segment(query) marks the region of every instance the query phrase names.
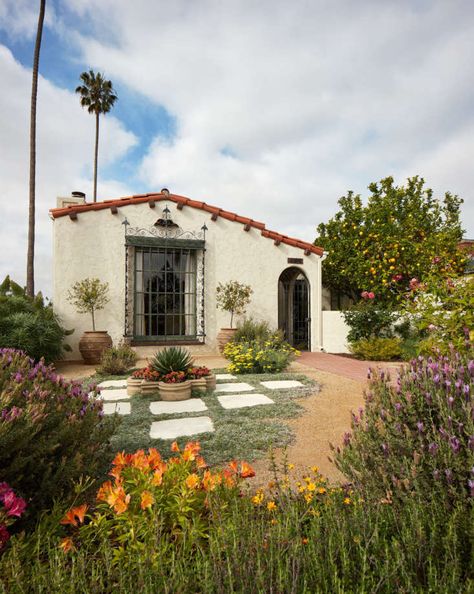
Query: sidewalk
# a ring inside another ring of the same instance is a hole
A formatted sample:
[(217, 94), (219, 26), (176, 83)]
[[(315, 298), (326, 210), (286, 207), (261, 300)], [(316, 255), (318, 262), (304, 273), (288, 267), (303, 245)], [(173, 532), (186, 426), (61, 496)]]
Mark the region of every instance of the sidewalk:
[(386, 369), (392, 371), (399, 369), (402, 363), (397, 362), (384, 362), (362, 361), (348, 357), (320, 352), (304, 352), (298, 358), (295, 363), (321, 371), (341, 376), (349, 379), (366, 382), (369, 367), (373, 369), (378, 368)]

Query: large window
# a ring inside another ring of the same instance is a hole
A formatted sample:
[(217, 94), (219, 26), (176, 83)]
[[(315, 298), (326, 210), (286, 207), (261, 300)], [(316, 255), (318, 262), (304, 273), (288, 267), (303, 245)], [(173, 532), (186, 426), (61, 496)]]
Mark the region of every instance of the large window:
[(177, 339), (196, 339), (196, 251), (192, 249), (149, 247), (135, 247), (135, 254), (134, 337), (140, 339), (156, 340)]

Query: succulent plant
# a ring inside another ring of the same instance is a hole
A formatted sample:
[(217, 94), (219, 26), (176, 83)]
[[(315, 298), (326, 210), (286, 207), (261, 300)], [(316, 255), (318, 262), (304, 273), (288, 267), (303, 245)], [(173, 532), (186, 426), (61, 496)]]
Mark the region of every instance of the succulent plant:
[(186, 372), (189, 368), (193, 366), (194, 361), (189, 351), (180, 347), (166, 347), (161, 351), (157, 352), (151, 362), (151, 367), (161, 375), (163, 376), (171, 372)]

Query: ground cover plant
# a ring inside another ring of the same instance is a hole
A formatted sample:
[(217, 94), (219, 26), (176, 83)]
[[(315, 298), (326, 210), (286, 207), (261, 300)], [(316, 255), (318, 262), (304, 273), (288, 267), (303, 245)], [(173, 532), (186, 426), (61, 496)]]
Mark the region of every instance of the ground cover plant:
[(63, 343), (66, 336), (72, 333), (72, 330), (67, 330), (62, 327), (59, 319), (54, 312), (51, 304), (46, 304), (41, 293), (31, 298), (26, 295), (26, 291), (7, 276), (0, 286), (0, 348), (13, 348), (22, 350), (38, 361), (43, 357), (47, 362), (62, 359), (63, 351), (71, 349)]
[(88, 394), (92, 386), (85, 390), (79, 382), (68, 381), (57, 375), (52, 366), (48, 366), (42, 361), (36, 362), (22, 352), (11, 349), (0, 349), (0, 482), (6, 482), (28, 502), (28, 513), (48, 507), (54, 498), (68, 491), (72, 485), (86, 470), (92, 474), (101, 466), (108, 440), (113, 431), (113, 420), (103, 418), (102, 402)]
[(137, 354), (128, 344), (120, 343), (117, 346), (106, 349), (102, 354), (100, 366), (97, 368), (97, 372), (102, 375), (120, 375), (125, 373), (132, 368), (133, 368), (137, 360)]
[[(318, 386), (311, 380), (300, 374), (288, 373), (284, 374), (243, 375), (238, 378), (255, 387), (255, 391), (270, 397), (275, 403), (271, 405), (232, 409), (224, 409), (219, 403), (215, 392), (198, 393), (207, 407), (206, 415), (212, 419), (215, 432), (200, 436), (202, 454), (211, 465), (223, 463), (229, 460), (236, 458), (252, 461), (266, 456), (271, 447), (284, 447), (290, 444), (295, 436), (284, 420), (302, 415), (304, 410), (296, 399), (306, 397), (318, 390)], [(149, 433), (151, 422), (160, 420), (186, 418), (190, 413), (180, 413), (152, 415), (149, 408), (151, 402), (159, 400), (158, 393), (134, 395), (131, 399), (131, 414), (120, 418), (120, 423), (111, 439), (109, 459), (113, 459), (114, 452), (123, 450), (130, 452), (143, 448), (155, 447), (165, 458), (168, 454), (169, 440), (150, 439)], [(303, 388), (279, 390), (270, 390), (261, 385), (261, 381), (272, 380), (282, 380), (289, 379), (301, 381)], [(88, 380), (93, 385), (101, 380), (100, 375)], [(178, 438), (178, 442), (181, 446), (186, 442), (186, 438)]]

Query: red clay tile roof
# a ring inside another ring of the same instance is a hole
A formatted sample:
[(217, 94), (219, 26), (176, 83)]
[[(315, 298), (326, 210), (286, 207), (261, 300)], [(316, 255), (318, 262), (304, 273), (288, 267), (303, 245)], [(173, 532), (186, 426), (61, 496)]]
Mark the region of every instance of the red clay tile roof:
[(303, 241), (283, 235), (265, 228), (265, 224), (207, 204), (205, 202), (197, 201), (181, 196), (172, 194), (152, 193), (148, 193), (112, 200), (108, 200), (101, 202), (72, 205), (61, 208), (54, 208), (49, 211), (53, 218), (57, 218), (74, 215), (70, 218), (76, 218), (79, 213), (96, 210), (101, 210), (126, 206), (136, 204), (169, 200), (177, 204), (200, 209), (228, 220), (238, 222), (261, 231), (262, 236), (269, 238), (274, 240), (275, 244), (282, 243), (305, 250), (306, 253), (314, 253), (320, 256), (323, 254), (323, 249), (308, 242)]

